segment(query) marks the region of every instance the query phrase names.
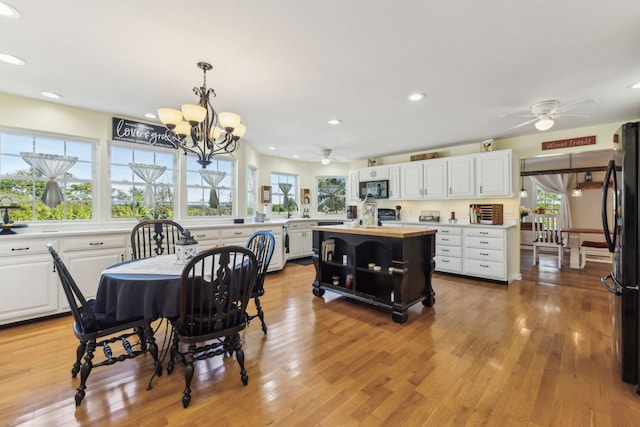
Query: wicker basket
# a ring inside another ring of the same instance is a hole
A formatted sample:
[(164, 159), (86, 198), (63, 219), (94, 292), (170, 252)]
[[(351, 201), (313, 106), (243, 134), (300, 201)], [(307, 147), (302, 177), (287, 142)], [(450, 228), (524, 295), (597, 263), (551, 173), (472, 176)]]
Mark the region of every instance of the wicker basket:
[(410, 161), (418, 161), (423, 160), (434, 159), (438, 157), (438, 153), (437, 152), (434, 152), (430, 153), (425, 153), (421, 154), (413, 155), (410, 156)]

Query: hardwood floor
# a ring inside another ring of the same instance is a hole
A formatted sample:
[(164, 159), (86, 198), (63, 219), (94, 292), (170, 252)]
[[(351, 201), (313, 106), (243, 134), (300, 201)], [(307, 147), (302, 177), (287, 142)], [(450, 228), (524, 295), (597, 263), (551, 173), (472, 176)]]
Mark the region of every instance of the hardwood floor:
[(532, 267), (530, 252), (523, 251), (522, 279), (507, 286), (436, 274), (433, 281), (437, 301), (434, 307), (412, 306), (407, 324), (394, 324), (389, 313), (327, 292), (323, 300), (311, 294), (314, 267), (289, 263), (283, 271), (267, 277), (263, 302), (269, 329), (266, 337), (255, 320), (242, 335), (250, 383), (243, 387), (235, 359), (222, 357), (196, 363), (191, 405), (183, 410), (181, 400), (184, 381), (182, 368), (155, 380), (153, 390), (145, 390), (152, 371), (151, 357), (142, 357), (111, 366), (94, 369), (89, 378), (86, 398), (81, 407), (75, 408), (73, 398), (78, 381), (69, 375), (76, 345), (70, 326), (70, 316), (0, 330), (0, 426), (26, 425), (157, 426), (169, 425), (263, 426), (416, 426), (637, 426), (640, 422), (640, 399), (631, 385), (622, 382), (612, 367), (610, 295), (599, 287), (598, 278), (610, 269), (610, 265), (589, 263), (585, 270), (570, 270), (567, 264), (558, 272), (551, 257), (542, 257), (540, 266)]

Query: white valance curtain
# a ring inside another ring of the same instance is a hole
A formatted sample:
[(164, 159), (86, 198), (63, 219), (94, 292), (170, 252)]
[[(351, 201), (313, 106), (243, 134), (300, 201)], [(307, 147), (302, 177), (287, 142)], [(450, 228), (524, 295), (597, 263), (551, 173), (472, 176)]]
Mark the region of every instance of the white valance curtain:
[(129, 166), (136, 175), (144, 181), (146, 185), (144, 193), (144, 206), (151, 209), (155, 208), (156, 200), (152, 185), (166, 170), (166, 166), (153, 165), (145, 164), (129, 163)]
[(41, 197), (41, 201), (51, 208), (53, 208), (60, 204), (64, 199), (56, 178), (64, 175), (77, 161), (77, 157), (59, 155), (23, 152), (19, 154), (27, 163), (40, 173), (45, 176), (48, 180), (46, 187)]
[(555, 193), (561, 195), (561, 200), (559, 218), (559, 224), (560, 228), (571, 228), (572, 225), (570, 207), (568, 196), (570, 189), (572, 174), (552, 174), (548, 175), (530, 175), (531, 180), (545, 191)]
[(211, 188), (210, 190), (209, 205), (212, 208), (218, 208), (219, 204), (219, 199), (217, 194), (217, 190), (219, 183), (226, 177), (226, 172), (222, 172), (204, 169), (200, 169), (199, 172), (204, 180)]

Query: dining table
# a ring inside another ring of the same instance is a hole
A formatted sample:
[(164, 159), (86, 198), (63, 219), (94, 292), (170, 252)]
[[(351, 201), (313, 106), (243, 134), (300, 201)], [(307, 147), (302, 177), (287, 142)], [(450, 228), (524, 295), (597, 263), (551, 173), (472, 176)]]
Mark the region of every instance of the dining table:
[(570, 249), (570, 268), (574, 268), (578, 269), (581, 268), (580, 255), (580, 247), (583, 234), (594, 234), (604, 238), (604, 230), (597, 228), (587, 228), (572, 227), (568, 228), (561, 228), (560, 232), (568, 235), (567, 245)]

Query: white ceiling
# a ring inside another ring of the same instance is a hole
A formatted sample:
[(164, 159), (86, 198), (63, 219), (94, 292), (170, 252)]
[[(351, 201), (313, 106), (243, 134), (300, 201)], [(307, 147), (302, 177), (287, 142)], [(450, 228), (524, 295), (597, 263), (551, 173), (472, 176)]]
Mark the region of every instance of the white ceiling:
[[(321, 1), (283, 0), (113, 0), (100, 2), (81, 0), (4, 0), (23, 14), (19, 20), (0, 19), (0, 51), (23, 58), (28, 65), (21, 67), (0, 63), (0, 92), (39, 99), (41, 90), (63, 94), (60, 103), (144, 120), (145, 113), (198, 101), (191, 88), (202, 84), (202, 74), (195, 63), (206, 60), (215, 66), (207, 75), (208, 86), (216, 89), (215, 109), (238, 112), (248, 128), (244, 140), (260, 152), (283, 157), (299, 154), (301, 160), (320, 160), (322, 148), (332, 149), (337, 160), (345, 161), (433, 149), (466, 143), (538, 133), (533, 124), (506, 131), (527, 118), (503, 115), (529, 112), (531, 104), (552, 98), (566, 104), (590, 98), (594, 101), (571, 112), (590, 116), (560, 118), (551, 130), (568, 129), (640, 118), (640, 91), (628, 87), (640, 81), (640, 2), (629, 0), (536, 0), (433, 1), (429, 0), (325, 0)], [(427, 93), (427, 99), (420, 104), (410, 103), (406, 96), (415, 91)], [(344, 121), (339, 127), (326, 124), (331, 117)]]

